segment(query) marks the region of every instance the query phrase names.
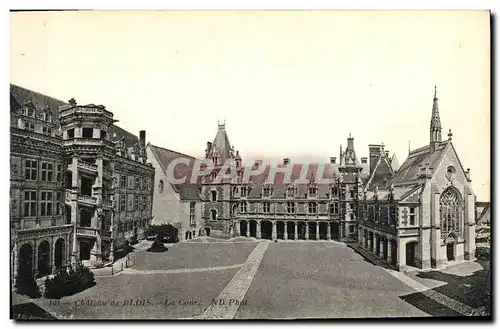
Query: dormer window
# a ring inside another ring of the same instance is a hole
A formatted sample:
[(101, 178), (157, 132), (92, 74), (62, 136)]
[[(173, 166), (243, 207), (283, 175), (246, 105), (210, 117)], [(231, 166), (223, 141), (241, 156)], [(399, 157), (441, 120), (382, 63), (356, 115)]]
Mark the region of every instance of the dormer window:
[(315, 195), (316, 195), (317, 191), (317, 187), (315, 186), (309, 186), (308, 190), (308, 194), (312, 196)]
[(263, 192), (263, 196), (265, 197), (269, 197), (271, 193), (271, 189), (270, 186), (266, 185), (265, 187), (264, 185)]
[(49, 135), (53, 134), (52, 133), (52, 129), (49, 127), (45, 127), (44, 125), (43, 129), (43, 133)]
[(35, 112), (33, 108), (27, 108), (25, 111), (25, 115), (29, 117), (35, 117)]
[(26, 126), (26, 130), (31, 131), (33, 131), (34, 133), (35, 129), (35, 124), (30, 122), (27, 122), (25, 128)]
[(289, 197), (293, 197), (295, 194), (295, 187), (293, 186), (289, 186), (288, 188), (287, 186), (286, 192), (286, 196)]

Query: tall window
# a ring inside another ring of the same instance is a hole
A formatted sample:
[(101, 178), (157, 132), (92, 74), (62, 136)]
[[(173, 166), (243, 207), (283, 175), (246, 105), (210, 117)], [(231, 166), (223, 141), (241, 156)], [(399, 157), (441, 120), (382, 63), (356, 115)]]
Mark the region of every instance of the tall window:
[(127, 181), (127, 176), (125, 175), (121, 175), (120, 178), (120, 188), (124, 188), (123, 189), (127, 187), (126, 185)]
[(121, 194), (120, 197), (120, 211), (126, 211), (126, 196), (125, 194)]
[(55, 215), (60, 215), (61, 211), (61, 194), (62, 196), (61, 192), (56, 192), (55, 209)]
[(458, 236), (456, 237), (462, 236), (462, 229), (461, 225), (462, 211), (460, 203), (460, 198), (457, 192), (453, 188), (449, 188), (442, 193), (440, 200), (440, 214), (442, 239), (452, 232)]
[(217, 211), (215, 209), (211, 209), (210, 212), (211, 212), (211, 216), (210, 217), (212, 221), (216, 221), (217, 219)]
[(25, 163), (25, 179), (28, 180), (37, 180), (37, 161), (35, 160), (26, 160)]
[(28, 131), (32, 131), (33, 133), (35, 130), (35, 124), (30, 122), (27, 122), (25, 126)]
[(356, 195), (356, 191), (354, 190), (350, 190), (350, 197), (351, 199), (355, 199)]
[(137, 177), (135, 179), (135, 184), (134, 188), (136, 189), (140, 189), (140, 179), (141, 178)]
[(74, 128), (70, 129), (68, 129), (67, 132), (67, 138), (69, 139), (73, 139), (74, 137)]
[(53, 175), (53, 165), (52, 163), (42, 162), (41, 167), (41, 180), (44, 181), (52, 181)]
[(241, 189), (241, 197), (247, 197), (247, 194), (248, 190), (246, 186), (242, 186)]
[(139, 208), (139, 196), (138, 194), (134, 194), (134, 203), (133, 208), (134, 210), (138, 210)]
[(128, 194), (127, 197), (128, 201), (128, 205), (127, 210), (128, 211), (134, 210), (134, 199), (132, 194)]
[(339, 190), (338, 186), (333, 186), (331, 189), (331, 193), (333, 197), (337, 197), (339, 194)]
[(43, 134), (50, 135), (52, 134), (52, 129), (49, 127), (43, 126), (43, 129), (42, 127)]
[(265, 213), (269, 213), (270, 211), (270, 202), (264, 202), (263, 205), (263, 212)]
[(287, 186), (286, 192), (286, 196), (289, 197), (293, 197), (295, 194), (295, 187), (291, 186), (289, 186), (288, 188)]
[(414, 207), (412, 207), (408, 210), (410, 210), (409, 215), (409, 220), (411, 226), (415, 225), (416, 221), (416, 208)]
[(190, 225), (195, 225), (195, 207), (196, 203), (194, 202), (190, 202), (190, 218), (189, 216), (190, 221)]
[(159, 185), (159, 193), (163, 193), (164, 189), (164, 184), (163, 180), (160, 180)]
[(310, 214), (316, 214), (317, 212), (317, 203), (315, 202), (309, 202), (308, 205), (308, 210)]
[(287, 213), (291, 214), (295, 213), (295, 203), (293, 202), (287, 202)]
[(84, 127), (83, 129), (82, 127), (82, 137), (85, 138), (93, 138), (93, 128), (88, 127)]
[(270, 195), (270, 187), (268, 186), (264, 186), (263, 191), (263, 196), (265, 197), (269, 197)]
[(390, 205), (389, 208), (389, 219), (388, 224), (390, 225), (396, 223), (397, 223), (396, 216), (396, 207), (394, 205)]
[(330, 214), (338, 214), (339, 210), (338, 202), (334, 202), (329, 204), (329, 210)]
[(217, 192), (214, 190), (212, 190), (211, 193), (211, 201), (213, 202), (217, 201)]
[(37, 192), (35, 191), (25, 191), (24, 198), (24, 216), (29, 217), (34, 217), (36, 216), (37, 204)]
[(52, 192), (43, 192), (42, 190), (41, 195), (41, 203), (40, 201), (41, 209), (41, 216), (51, 216), (52, 214), (52, 203), (53, 205), (52, 196), (53, 196)]
[(247, 203), (245, 202), (241, 202), (240, 205), (240, 213), (246, 213), (247, 211)]
[(60, 164), (59, 163), (56, 167), (56, 180), (57, 182), (61, 182), (62, 169), (62, 165)]

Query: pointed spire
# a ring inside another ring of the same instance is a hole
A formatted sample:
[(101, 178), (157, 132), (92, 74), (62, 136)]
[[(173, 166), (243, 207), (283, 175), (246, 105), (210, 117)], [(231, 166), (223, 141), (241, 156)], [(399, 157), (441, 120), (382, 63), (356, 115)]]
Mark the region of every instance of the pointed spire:
[(432, 144), (436, 142), (441, 142), (441, 124), (440, 120), (438, 104), (437, 91), (437, 87), (435, 86), (433, 102), (432, 113), (430, 127), (430, 143)]
[(411, 148), (410, 145), (411, 141), (409, 139), (408, 144), (408, 154), (412, 153), (411, 152)]

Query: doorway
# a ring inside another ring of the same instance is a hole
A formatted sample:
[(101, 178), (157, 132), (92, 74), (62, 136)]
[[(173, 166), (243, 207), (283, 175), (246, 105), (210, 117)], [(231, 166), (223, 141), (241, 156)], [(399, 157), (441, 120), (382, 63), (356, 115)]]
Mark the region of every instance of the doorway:
[(454, 261), (455, 259), (455, 244), (453, 243), (448, 243), (446, 246), (447, 260), (450, 261)]

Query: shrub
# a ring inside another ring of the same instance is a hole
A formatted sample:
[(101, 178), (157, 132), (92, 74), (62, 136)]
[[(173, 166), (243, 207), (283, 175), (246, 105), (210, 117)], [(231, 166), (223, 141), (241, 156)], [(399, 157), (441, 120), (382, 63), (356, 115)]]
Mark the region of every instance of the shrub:
[(160, 240), (161, 239), (157, 239), (159, 238), (155, 239), (152, 245), (147, 251), (154, 252), (163, 252), (167, 250), (168, 250)]
[(83, 264), (78, 264), (75, 271), (70, 267), (69, 271), (64, 268), (59, 269), (56, 273), (53, 278), (47, 278), (45, 281), (45, 297), (57, 299), (80, 292), (95, 285), (94, 276), (93, 272), (89, 268), (82, 265)]
[(35, 280), (33, 275), (30, 273), (18, 273), (15, 279), (15, 287), (18, 294), (26, 295), (32, 298), (39, 298), (41, 295), (40, 290)]

